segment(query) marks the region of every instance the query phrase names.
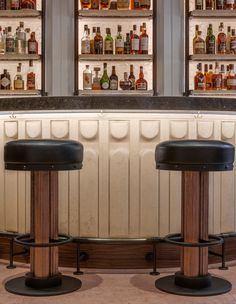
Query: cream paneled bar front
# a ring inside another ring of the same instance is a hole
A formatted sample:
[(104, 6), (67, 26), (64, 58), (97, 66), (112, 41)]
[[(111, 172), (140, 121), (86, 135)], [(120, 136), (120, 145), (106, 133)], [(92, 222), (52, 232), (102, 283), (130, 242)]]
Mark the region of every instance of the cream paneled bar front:
[[(5, 143), (12, 140), (25, 138), (30, 139), (48, 138), (57, 139), (74, 139), (83, 143), (85, 150), (84, 169), (80, 172), (59, 173), (59, 214), (60, 232), (69, 234), (73, 236), (104, 238), (145, 238), (162, 236), (174, 232), (180, 232), (181, 202), (181, 173), (175, 172), (157, 171), (155, 167), (154, 154), (156, 145), (162, 141), (172, 139), (214, 139), (223, 140), (235, 145), (235, 136), (236, 117), (235, 113), (208, 113), (202, 114), (190, 113), (171, 113), (156, 111), (131, 112), (97, 111), (63, 112), (52, 113), (32, 112), (10, 114), (2, 113), (0, 117), (1, 143), (0, 151), (3, 159), (3, 148)], [(30, 218), (30, 173), (5, 171), (3, 160), (0, 164), (0, 231), (24, 233), (29, 232)], [(211, 173), (210, 178), (210, 232), (216, 234), (236, 231), (235, 172)]]

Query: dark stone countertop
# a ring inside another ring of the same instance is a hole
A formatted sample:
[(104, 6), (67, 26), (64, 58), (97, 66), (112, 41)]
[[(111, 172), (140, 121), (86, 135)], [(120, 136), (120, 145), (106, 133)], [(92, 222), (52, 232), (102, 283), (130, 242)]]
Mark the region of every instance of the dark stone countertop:
[(101, 110), (114, 110), (155, 111), (213, 111), (228, 112), (226, 111), (236, 112), (236, 98), (217, 98), (195, 97), (136, 97), (100, 96), (94, 97), (56, 97), (12, 98), (6, 98), (0, 99), (0, 111), (4, 112), (29, 111), (71, 111), (94, 110), (92, 111)]

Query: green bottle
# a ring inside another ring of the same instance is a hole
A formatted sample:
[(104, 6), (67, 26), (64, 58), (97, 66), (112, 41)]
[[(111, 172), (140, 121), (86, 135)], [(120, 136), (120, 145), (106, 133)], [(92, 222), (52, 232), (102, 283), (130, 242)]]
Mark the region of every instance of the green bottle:
[(111, 31), (110, 28), (106, 28), (106, 34), (107, 34), (105, 38), (104, 44), (105, 54), (113, 54), (113, 39), (111, 35)]
[(107, 72), (107, 63), (104, 63), (104, 70), (103, 75), (100, 82), (101, 84), (102, 91), (103, 90), (109, 90), (109, 86), (110, 82)]

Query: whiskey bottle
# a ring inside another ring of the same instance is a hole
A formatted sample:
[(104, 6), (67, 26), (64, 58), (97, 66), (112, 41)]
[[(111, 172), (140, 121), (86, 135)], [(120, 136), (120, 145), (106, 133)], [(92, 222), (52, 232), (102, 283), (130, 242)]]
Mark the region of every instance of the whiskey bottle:
[(215, 64), (215, 71), (212, 76), (213, 90), (222, 90), (222, 75), (219, 70), (219, 64), (217, 61)]
[(103, 90), (109, 90), (110, 85), (110, 81), (107, 73), (107, 63), (105, 63), (103, 64), (104, 68), (104, 71), (102, 77), (100, 81), (102, 91)]
[(6, 0), (6, 10), (11, 10), (11, 0)]
[(227, 90), (236, 90), (236, 77), (234, 69), (234, 64), (230, 64), (229, 68), (230, 70), (227, 81)]
[(104, 41), (104, 53), (107, 54), (113, 54), (113, 39), (111, 35), (111, 31), (110, 28), (106, 28), (106, 34), (107, 34)]
[(124, 54), (130, 54), (131, 48), (130, 35), (128, 32), (126, 35), (126, 39), (124, 43)]
[(144, 79), (144, 75), (143, 68), (141, 65), (140, 69), (139, 78), (136, 82), (136, 90), (142, 90), (140, 91), (147, 90), (148, 88), (148, 84), (146, 80)]
[(149, 36), (147, 35), (146, 24), (147, 23), (143, 23), (142, 28), (141, 26), (142, 32), (142, 34), (140, 36), (140, 54), (148, 54), (149, 40)]
[(30, 39), (28, 41), (28, 53), (31, 54), (38, 54), (38, 43), (35, 37), (35, 32), (32, 32), (30, 36)]
[(223, 22), (221, 22), (219, 28), (219, 32), (217, 40), (217, 53), (220, 54), (226, 54), (226, 42), (227, 38), (225, 33), (224, 32), (224, 26)]
[(5, 41), (4, 36), (1, 25), (0, 27), (0, 53), (1, 55), (5, 54)]
[(135, 82), (134, 69), (133, 65), (130, 65), (130, 72), (129, 79), (131, 83), (130, 91), (131, 90), (135, 90), (136, 87)]
[(0, 79), (0, 85), (1, 83), (0, 89), (3, 90), (10, 90), (11, 88), (11, 79), (10, 75), (7, 71), (7, 69), (4, 69), (3, 74), (1, 74)]
[(214, 65), (210, 64), (208, 69), (208, 65), (206, 64), (205, 64), (205, 89), (208, 90), (212, 90), (213, 88), (212, 80), (213, 70), (213, 66)]
[(91, 0), (91, 9), (99, 9), (99, 0)]
[(118, 31), (115, 41), (115, 53), (118, 54), (124, 54), (124, 41), (123, 37), (121, 33), (122, 32), (122, 28), (121, 25), (118, 25)]
[(230, 53), (232, 54), (236, 54), (236, 38), (235, 29), (233, 29), (232, 32), (230, 43)]
[(17, 67), (17, 74), (15, 75), (14, 82), (14, 90), (24, 90), (24, 82), (21, 72), (21, 63), (19, 63), (19, 65)]
[(94, 43), (94, 39), (96, 35), (96, 27), (93, 27), (92, 30), (92, 36), (90, 40), (90, 54), (95, 54)]
[(119, 86), (120, 84), (120, 88), (123, 90), (130, 90), (131, 86), (132, 86), (131, 82), (128, 78), (128, 73), (126, 72), (124, 72), (124, 80), (121, 80)]
[(110, 0), (100, 0), (100, 5), (101, 9), (105, 9), (105, 10), (109, 9), (110, 4)]
[(99, 73), (100, 69), (99, 67), (95, 67), (94, 69), (95, 73), (95, 77), (93, 78), (92, 89), (93, 90), (101, 90), (101, 86), (100, 81), (101, 80), (98, 73)]
[(130, 0), (117, 0), (117, 9), (120, 10), (129, 10), (130, 4)]
[(200, 31), (199, 30), (196, 37), (194, 37), (193, 42), (193, 53), (196, 54), (205, 54), (205, 42), (203, 38), (201, 36), (202, 32)]
[(22, 7), (21, 6), (20, 4), (21, 4), (20, 1), (21, 0), (11, 0), (11, 10), (18, 10)]
[(195, 0), (195, 9), (198, 10), (203, 10), (203, 0)]
[(84, 25), (84, 31), (83, 36), (81, 40), (81, 54), (89, 54), (91, 53), (90, 46), (90, 39), (88, 29), (88, 25)]
[(14, 54), (15, 52), (15, 40), (13, 35), (12, 34), (12, 29), (10, 25), (7, 29), (6, 44), (6, 53), (9, 54)]
[(215, 39), (216, 41), (214, 34), (213, 36), (213, 31), (212, 24), (209, 24), (208, 31), (207, 30), (206, 45), (206, 54), (215, 54), (216, 50), (215, 49)]
[(20, 22), (20, 26), (17, 31), (16, 34), (16, 53), (19, 54), (25, 54), (26, 52), (26, 33), (24, 29), (24, 22)]
[(139, 0), (139, 7), (142, 9), (148, 9), (149, 10), (151, 6), (151, 1), (149, 0)]
[(30, 60), (29, 63), (29, 68), (27, 74), (27, 90), (36, 90), (36, 77), (33, 66), (33, 60)]
[(199, 90), (201, 91), (205, 90), (205, 77), (203, 73), (202, 72), (202, 65), (200, 62), (197, 66), (197, 70), (196, 74), (194, 78), (194, 90), (199, 91)]
[(226, 53), (229, 54), (230, 54), (230, 50), (231, 36), (231, 28), (229, 25), (227, 28), (226, 44)]
[(81, 9), (83, 10), (86, 9), (90, 9), (91, 7), (91, 0), (82, 0), (80, 1), (81, 5)]
[(22, 0), (21, 5), (21, 9), (32, 9), (36, 10), (37, 5), (36, 4), (36, 0)]
[(131, 0), (131, 8), (132, 10), (139, 9), (140, 9), (140, 0)]
[(101, 27), (97, 27), (96, 37), (95, 35), (94, 40), (94, 48), (95, 54), (103, 54), (103, 39), (101, 35), (100, 28)]
[(6, 9), (5, 0), (0, 0), (0, 10), (5, 10)]
[(214, 0), (205, 0), (205, 9), (208, 10), (214, 10), (215, 6), (214, 4)]
[(131, 38), (131, 54), (138, 54), (139, 52), (139, 37), (136, 32), (137, 28), (136, 25), (133, 25), (133, 32)]
[(222, 76), (222, 90), (227, 90), (227, 77), (228, 77), (226, 73), (225, 72), (225, 66), (222, 64), (220, 68), (220, 73)]
[(86, 69), (83, 72), (83, 90), (91, 90), (92, 88), (92, 72), (89, 68), (89, 65), (86, 65)]
[(216, 5), (215, 5), (217, 10), (223, 10), (225, 8), (225, 4), (224, 1), (226, 0), (216, 0)]
[(236, 5), (235, 4), (235, 0), (225, 0), (225, 9), (232, 10), (234, 10)]
[(110, 90), (118, 90), (118, 76), (116, 75), (116, 71), (115, 66), (112, 66), (112, 73), (110, 77)]

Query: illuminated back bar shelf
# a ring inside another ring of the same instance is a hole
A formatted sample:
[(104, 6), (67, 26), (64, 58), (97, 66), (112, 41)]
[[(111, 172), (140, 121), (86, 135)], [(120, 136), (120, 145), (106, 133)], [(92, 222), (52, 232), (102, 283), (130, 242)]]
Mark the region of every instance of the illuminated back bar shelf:
[(80, 10), (78, 11), (78, 15), (79, 17), (90, 18), (105, 18), (103, 17), (110, 18), (120, 18), (118, 19), (127, 18), (148, 18), (152, 19), (153, 17), (153, 10), (106, 10)]

